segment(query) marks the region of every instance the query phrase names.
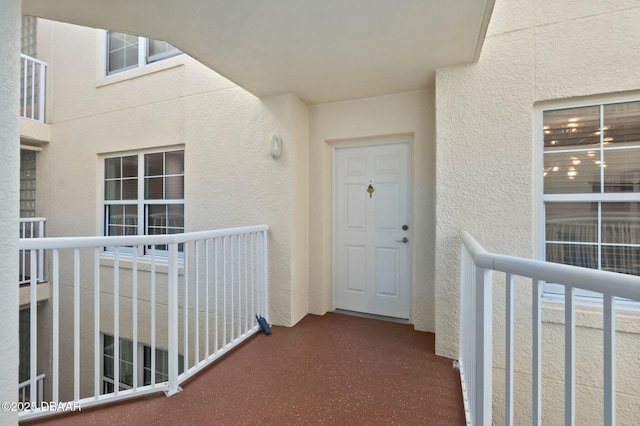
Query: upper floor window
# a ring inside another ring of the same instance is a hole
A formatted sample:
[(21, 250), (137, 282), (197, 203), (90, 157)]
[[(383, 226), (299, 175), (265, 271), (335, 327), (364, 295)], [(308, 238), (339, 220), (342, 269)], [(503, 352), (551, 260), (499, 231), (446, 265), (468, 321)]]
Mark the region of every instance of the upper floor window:
[(109, 75), (127, 70), (136, 68), (174, 56), (178, 55), (182, 52), (165, 41), (150, 39), (112, 31), (107, 31), (106, 66), (106, 74)]
[(543, 197), (545, 221), (545, 256), (547, 261), (634, 275), (640, 275), (640, 101), (617, 103), (606, 103), (581, 107), (560, 109), (550, 109), (543, 111), (543, 189)]
[[(105, 236), (177, 234), (184, 232), (184, 150), (132, 154), (105, 159), (104, 194)], [(157, 248), (163, 250), (167, 248), (162, 246)]]

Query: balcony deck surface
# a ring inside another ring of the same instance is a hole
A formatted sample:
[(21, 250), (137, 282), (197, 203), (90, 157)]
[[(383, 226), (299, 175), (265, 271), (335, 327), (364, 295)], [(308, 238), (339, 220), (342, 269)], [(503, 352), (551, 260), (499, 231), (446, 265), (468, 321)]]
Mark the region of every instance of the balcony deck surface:
[(274, 327), (271, 336), (259, 334), (183, 385), (183, 391), (169, 398), (162, 394), (88, 409), (81, 412), (52, 417), (36, 424), (59, 425), (182, 425), (191, 424), (220, 425), (316, 425), (465, 425), (459, 375), (452, 367), (452, 360), (434, 355), (434, 334), (414, 331), (411, 325), (333, 313), (322, 316), (309, 315), (292, 328)]

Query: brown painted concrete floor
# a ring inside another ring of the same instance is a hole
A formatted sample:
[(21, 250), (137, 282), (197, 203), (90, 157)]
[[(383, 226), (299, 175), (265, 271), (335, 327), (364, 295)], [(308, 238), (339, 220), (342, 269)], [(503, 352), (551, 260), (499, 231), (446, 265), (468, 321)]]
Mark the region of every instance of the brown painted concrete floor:
[(414, 331), (411, 325), (331, 313), (321, 316), (309, 315), (293, 328), (274, 327), (270, 336), (259, 334), (183, 386), (184, 391), (169, 398), (160, 393), (157, 397), (143, 398), (56, 417), (38, 424), (57, 425), (285, 425), (465, 425), (459, 374), (452, 369), (452, 360), (434, 355), (434, 334)]

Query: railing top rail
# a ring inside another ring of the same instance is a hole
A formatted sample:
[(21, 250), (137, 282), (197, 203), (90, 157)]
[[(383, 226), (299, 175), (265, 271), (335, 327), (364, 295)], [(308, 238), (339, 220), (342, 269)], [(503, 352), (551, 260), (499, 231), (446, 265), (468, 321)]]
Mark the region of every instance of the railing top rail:
[(204, 231), (165, 235), (145, 236), (110, 236), (88, 237), (61, 237), (20, 239), (19, 246), (19, 250), (58, 249), (97, 248), (111, 246), (129, 246), (152, 245), (176, 244), (199, 240), (232, 236), (232, 235), (243, 234), (266, 231), (269, 229), (268, 225), (255, 225), (251, 226)]
[(618, 297), (640, 301), (640, 277), (636, 276), (555, 263), (497, 254), (488, 252), (466, 231), (461, 231), (461, 237), (463, 242), (477, 266), (498, 271), (511, 273), (515, 275), (539, 279), (547, 282), (567, 285), (586, 290)]
[[(31, 384), (31, 379), (28, 379), (24, 381), (20, 383), (19, 382), (18, 389), (21, 389)], [(36, 375), (35, 381), (37, 382), (42, 380), (45, 378), (45, 374), (43, 373), (42, 373), (37, 376)]]
[(21, 58), (26, 59), (33, 62), (37, 63), (46, 67), (47, 65), (47, 63), (45, 62), (32, 57), (21, 53), (21, 55), (20, 53)]
[(41, 222), (45, 222), (47, 218), (43, 217), (29, 217), (27, 218), (21, 218), (19, 219), (20, 223)]

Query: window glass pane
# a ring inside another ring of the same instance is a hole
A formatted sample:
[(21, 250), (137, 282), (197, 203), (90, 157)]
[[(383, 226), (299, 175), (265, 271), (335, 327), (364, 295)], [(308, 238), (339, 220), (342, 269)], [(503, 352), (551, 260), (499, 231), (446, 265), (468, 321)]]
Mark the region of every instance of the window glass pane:
[(603, 164), (604, 170), (604, 192), (640, 192), (640, 148), (632, 148), (634, 149), (612, 150), (604, 150), (604, 160)]
[(545, 203), (546, 223), (546, 241), (552, 241), (575, 242), (598, 242), (597, 226), (598, 222), (597, 218), (598, 212), (597, 203)]
[(147, 45), (148, 44), (147, 61), (148, 63), (172, 57), (182, 52), (170, 44), (164, 41), (151, 39), (148, 39)]
[(640, 247), (624, 246), (614, 246), (602, 245), (602, 270), (633, 275), (640, 275)]
[(180, 204), (181, 205), (168, 205), (168, 223), (170, 227), (179, 228), (182, 233), (184, 230), (184, 205)]
[(605, 105), (603, 114), (604, 116), (605, 143), (609, 146), (619, 146), (638, 145), (640, 142), (640, 102), (629, 102), (615, 104)]
[(167, 218), (166, 205), (148, 205), (148, 222), (149, 234), (154, 235), (165, 234), (166, 232), (164, 230), (166, 227)]
[[(640, 203), (636, 202), (630, 203), (602, 203), (602, 243), (629, 244), (640, 244)], [(637, 259), (640, 263), (640, 258)]]
[(108, 60), (109, 61), (108, 72), (110, 73), (125, 69), (125, 56), (124, 58), (125, 53), (124, 48), (116, 51), (109, 53)]
[(544, 153), (544, 192), (547, 194), (570, 193), (585, 193), (600, 192), (600, 150), (588, 150), (590, 151), (566, 153)]
[(109, 158), (105, 159), (105, 179), (117, 178), (121, 178), (121, 160), (120, 156), (115, 158)]
[(109, 224), (120, 225), (124, 223), (123, 209), (123, 205), (107, 205), (108, 214), (108, 218)]
[(129, 177), (137, 177), (138, 173), (138, 156), (127, 156), (122, 158), (122, 177), (126, 178)]
[(123, 48), (125, 45), (125, 34), (111, 31), (108, 31), (108, 36), (109, 46), (110, 50), (114, 50)]
[(114, 368), (113, 357), (105, 356), (104, 355), (103, 366), (103, 375), (106, 377), (113, 379), (114, 377)]
[(166, 152), (166, 170), (165, 175), (171, 175), (184, 174), (184, 151), (177, 151), (173, 152)]
[(124, 179), (122, 182), (122, 200), (136, 200), (137, 198), (138, 187), (138, 183), (137, 179)]
[(109, 180), (105, 182), (105, 200), (120, 200), (121, 192), (121, 180)]
[(600, 144), (600, 106), (585, 107), (548, 111), (543, 112), (543, 122), (544, 142), (545, 152), (550, 149), (586, 148), (590, 146), (598, 147)]
[(148, 199), (159, 200), (164, 199), (164, 190), (163, 186), (164, 182), (164, 178), (160, 177), (156, 178), (145, 178), (145, 198)]
[(162, 176), (164, 169), (164, 153), (157, 153), (153, 154), (145, 154), (145, 176)]
[(124, 50), (124, 68), (136, 67), (138, 64), (138, 47), (137, 42), (135, 45), (127, 46)]
[(554, 243), (546, 243), (546, 260), (549, 262), (559, 263), (576, 266), (597, 269), (598, 267), (598, 254), (597, 245), (558, 244)]
[(165, 178), (166, 192), (165, 199), (184, 199), (184, 176), (170, 176)]

